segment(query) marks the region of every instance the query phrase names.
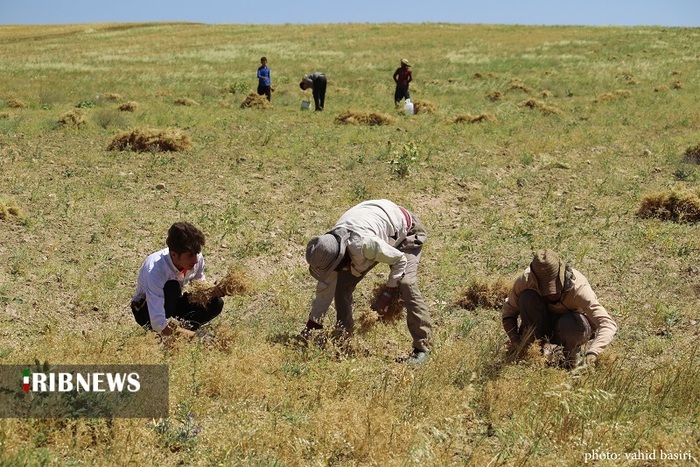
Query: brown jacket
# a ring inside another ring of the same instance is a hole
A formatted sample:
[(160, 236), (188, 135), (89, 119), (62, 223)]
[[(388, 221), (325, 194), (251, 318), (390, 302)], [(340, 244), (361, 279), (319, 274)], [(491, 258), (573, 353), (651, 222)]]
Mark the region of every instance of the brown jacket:
[[(588, 345), (587, 353), (599, 354), (612, 340), (617, 330), (617, 326), (615, 322), (606, 310), (599, 302), (588, 281), (584, 275), (573, 268), (570, 286), (562, 294), (560, 302), (556, 304), (549, 304), (548, 308), (551, 313), (562, 314), (570, 312), (577, 312), (583, 314), (591, 324), (595, 332), (594, 337)], [(502, 318), (517, 318), (519, 314), (519, 296), (522, 291), (529, 289), (538, 291), (537, 279), (528, 268), (518, 276), (508, 297), (503, 305)]]

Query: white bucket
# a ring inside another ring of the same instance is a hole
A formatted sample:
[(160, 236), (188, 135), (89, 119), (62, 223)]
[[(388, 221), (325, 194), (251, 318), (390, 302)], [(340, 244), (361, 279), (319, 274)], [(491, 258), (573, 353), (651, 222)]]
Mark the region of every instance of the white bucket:
[(410, 99), (406, 99), (404, 107), (404, 113), (407, 115), (413, 115), (414, 113), (414, 105)]
[(311, 106), (311, 105), (310, 101), (302, 101), (301, 104), (301, 110), (310, 110)]

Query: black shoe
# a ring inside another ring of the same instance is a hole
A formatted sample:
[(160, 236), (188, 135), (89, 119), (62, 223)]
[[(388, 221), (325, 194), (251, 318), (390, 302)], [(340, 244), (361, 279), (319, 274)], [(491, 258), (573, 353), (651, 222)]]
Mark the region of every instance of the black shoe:
[(413, 366), (417, 366), (422, 364), (427, 361), (429, 357), (429, 353), (428, 351), (416, 349), (414, 347), (413, 351), (406, 361), (407, 364)]

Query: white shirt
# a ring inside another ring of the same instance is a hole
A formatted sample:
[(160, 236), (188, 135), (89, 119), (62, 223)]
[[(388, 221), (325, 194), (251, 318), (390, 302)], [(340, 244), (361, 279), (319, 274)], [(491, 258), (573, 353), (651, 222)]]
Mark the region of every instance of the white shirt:
[(136, 293), (131, 301), (137, 301), (145, 297), (148, 308), (151, 327), (157, 332), (161, 332), (167, 325), (168, 320), (164, 308), (164, 284), (171, 280), (177, 280), (182, 289), (193, 280), (204, 280), (204, 260), (201, 252), (197, 256), (197, 262), (193, 270), (179, 271), (174, 265), (169, 253), (169, 248), (165, 248), (148, 256), (141, 267), (138, 277)]

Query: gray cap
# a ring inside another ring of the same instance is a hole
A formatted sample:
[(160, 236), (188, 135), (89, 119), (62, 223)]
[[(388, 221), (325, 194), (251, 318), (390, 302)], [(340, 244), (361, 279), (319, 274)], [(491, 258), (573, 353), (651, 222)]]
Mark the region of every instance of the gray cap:
[(306, 260), (309, 265), (309, 271), (312, 276), (320, 281), (325, 281), (330, 273), (336, 269), (344, 257), (347, 242), (343, 238), (332, 233), (326, 233), (326, 234), (314, 237), (308, 243), (306, 249)]

